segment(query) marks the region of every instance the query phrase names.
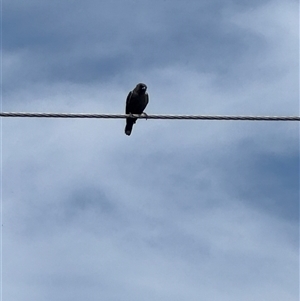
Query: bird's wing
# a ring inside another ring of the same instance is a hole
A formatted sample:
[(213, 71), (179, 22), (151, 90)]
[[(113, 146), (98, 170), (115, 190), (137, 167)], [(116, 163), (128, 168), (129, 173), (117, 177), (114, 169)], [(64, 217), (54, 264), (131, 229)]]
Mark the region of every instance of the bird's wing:
[(148, 104), (149, 102), (149, 96), (147, 92), (145, 95), (145, 109)]
[(143, 112), (144, 111), (149, 101), (149, 97), (147, 93), (144, 95)]
[(130, 108), (129, 110), (130, 104), (130, 100), (132, 95), (132, 91), (130, 91), (127, 97), (126, 102), (126, 106), (125, 113), (128, 114), (130, 113)]

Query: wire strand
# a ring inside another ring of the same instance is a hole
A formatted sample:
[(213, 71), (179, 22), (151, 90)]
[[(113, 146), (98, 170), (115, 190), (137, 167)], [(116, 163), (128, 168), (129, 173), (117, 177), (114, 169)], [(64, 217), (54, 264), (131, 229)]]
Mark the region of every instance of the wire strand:
[(211, 115), (158, 115), (160, 114), (152, 115), (144, 115), (146, 114), (138, 115), (134, 114), (130, 115), (126, 114), (109, 114), (87, 113), (56, 113), (22, 112), (1, 112), (0, 117), (20, 117), (43, 118), (87, 118), (94, 119), (92, 118), (115, 119), (121, 119), (128, 118), (132, 117), (142, 119), (156, 119), (179, 120), (216, 120), (249, 121), (300, 121), (300, 116), (249, 116)]

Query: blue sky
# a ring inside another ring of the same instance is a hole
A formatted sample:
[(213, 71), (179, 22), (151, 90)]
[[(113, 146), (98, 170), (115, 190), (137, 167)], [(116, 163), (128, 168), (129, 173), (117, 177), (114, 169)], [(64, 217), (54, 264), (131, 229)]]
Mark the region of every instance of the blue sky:
[[(296, 301), (299, 294), (299, 124), (290, 122), (250, 122), (139, 120), (128, 138), (124, 133), (124, 120), (88, 120), (4, 118), (2, 122), (2, 300), (14, 301), (45, 300), (80, 300), (135, 301), (139, 300), (240, 301)], [(71, 1), (3, 0), (2, 93), (2, 111), (10, 111), (123, 113), (127, 94), (139, 82), (147, 83), (150, 100), (146, 113), (151, 114), (299, 115), (299, 15), (298, 0), (238, 1), (199, 0), (195, 1), (126, 1)]]

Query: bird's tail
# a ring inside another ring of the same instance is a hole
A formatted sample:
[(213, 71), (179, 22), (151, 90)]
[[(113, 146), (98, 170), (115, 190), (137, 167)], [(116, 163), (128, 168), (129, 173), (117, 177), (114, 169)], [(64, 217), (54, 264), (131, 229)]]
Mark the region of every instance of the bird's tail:
[(137, 119), (133, 118), (126, 118), (125, 134), (129, 136), (131, 133), (133, 126)]

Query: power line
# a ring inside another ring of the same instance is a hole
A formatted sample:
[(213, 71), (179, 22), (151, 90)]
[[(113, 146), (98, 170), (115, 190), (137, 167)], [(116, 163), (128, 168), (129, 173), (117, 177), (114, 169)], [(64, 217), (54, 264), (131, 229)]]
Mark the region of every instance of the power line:
[(44, 118), (87, 118), (94, 119), (92, 118), (117, 119), (123, 119), (129, 117), (136, 117), (142, 119), (157, 119), (180, 120), (217, 120), (250, 121), (300, 121), (300, 116), (247, 116), (215, 115), (163, 115), (159, 114), (151, 115), (143, 115), (110, 114), (86, 113), (49, 113), (27, 112), (1, 112), (0, 117), (21, 117)]

